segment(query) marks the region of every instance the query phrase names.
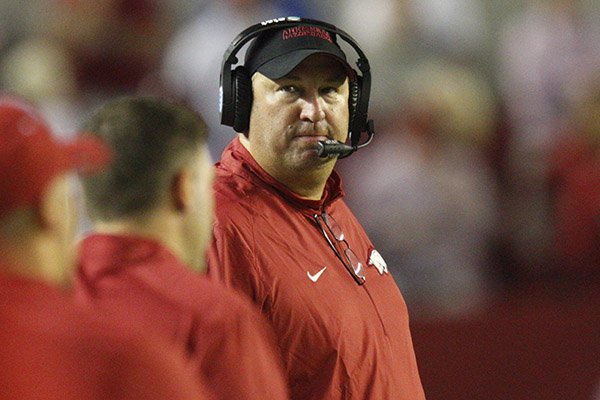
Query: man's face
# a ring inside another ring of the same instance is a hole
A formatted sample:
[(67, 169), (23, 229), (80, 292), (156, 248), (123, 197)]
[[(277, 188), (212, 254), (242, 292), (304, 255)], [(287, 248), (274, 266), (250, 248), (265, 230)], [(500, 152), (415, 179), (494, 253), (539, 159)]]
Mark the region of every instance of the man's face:
[(339, 62), (327, 55), (312, 55), (305, 60), (286, 76), (274, 81), (259, 73), (253, 75), (253, 101), (248, 139), (248, 148), (255, 159), (269, 174), (289, 176), (331, 162), (331, 159), (320, 158), (317, 154), (317, 141), (331, 139), (345, 141), (348, 133), (349, 117), (348, 101), (349, 95), (349, 85), (345, 70)]
[(212, 237), (214, 213), (214, 201), (212, 188), (213, 178), (213, 170), (210, 155), (206, 146), (202, 146), (197, 157), (191, 162), (191, 202), (186, 217), (185, 231), (186, 245), (186, 252), (188, 256), (186, 261), (191, 267), (196, 268), (203, 269), (205, 265), (205, 254)]

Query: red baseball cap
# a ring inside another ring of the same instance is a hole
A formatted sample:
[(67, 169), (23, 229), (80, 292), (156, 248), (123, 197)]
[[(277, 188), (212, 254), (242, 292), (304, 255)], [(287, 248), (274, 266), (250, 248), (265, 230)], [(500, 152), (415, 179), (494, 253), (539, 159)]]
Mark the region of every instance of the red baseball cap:
[(73, 142), (65, 143), (56, 140), (49, 127), (32, 105), (17, 97), (0, 94), (0, 217), (13, 209), (33, 204), (38, 201), (48, 185), (57, 175), (73, 169), (85, 173), (92, 173), (100, 170), (110, 159), (110, 153), (100, 140), (90, 135), (80, 134)]

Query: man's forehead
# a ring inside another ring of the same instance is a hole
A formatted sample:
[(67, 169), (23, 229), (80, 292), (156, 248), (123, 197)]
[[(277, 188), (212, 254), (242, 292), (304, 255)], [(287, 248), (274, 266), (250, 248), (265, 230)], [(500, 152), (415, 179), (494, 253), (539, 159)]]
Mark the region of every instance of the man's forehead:
[(308, 57), (304, 60), (287, 75), (281, 79), (300, 79), (302, 75), (322, 75), (326, 80), (343, 81), (348, 77), (349, 72), (344, 64), (334, 57), (323, 54), (316, 54)]

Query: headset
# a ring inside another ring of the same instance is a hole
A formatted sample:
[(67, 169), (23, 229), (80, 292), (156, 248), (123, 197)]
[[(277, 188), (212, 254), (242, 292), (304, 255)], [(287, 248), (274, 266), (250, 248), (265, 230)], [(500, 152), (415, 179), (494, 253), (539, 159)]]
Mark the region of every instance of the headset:
[[(370, 65), (364, 53), (352, 37), (347, 33), (331, 24), (315, 20), (296, 17), (284, 17), (265, 21), (249, 27), (240, 33), (230, 44), (223, 57), (220, 79), (220, 88), (219, 107), (221, 118), (221, 124), (233, 127), (236, 132), (248, 132), (252, 102), (252, 89), (250, 72), (244, 66), (240, 65), (233, 69), (234, 65), (238, 63), (237, 54), (243, 47), (247, 43), (265, 31), (302, 25), (318, 27), (326, 30), (341, 38), (353, 48), (359, 57), (356, 62), (360, 75), (353, 69), (354, 77), (351, 76), (349, 102), (349, 131), (350, 145), (335, 141), (324, 141), (319, 144), (319, 156), (324, 157), (345, 157), (370, 143), (374, 134), (374, 125), (367, 115), (371, 84)], [(360, 145), (362, 132), (367, 132), (367, 140)]]

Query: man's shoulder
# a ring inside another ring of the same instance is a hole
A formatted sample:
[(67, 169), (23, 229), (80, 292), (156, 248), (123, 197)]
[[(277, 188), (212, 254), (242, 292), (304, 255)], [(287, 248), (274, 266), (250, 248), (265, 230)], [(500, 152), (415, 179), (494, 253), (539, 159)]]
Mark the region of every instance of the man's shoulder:
[[(32, 386), (26, 379), (34, 379), (44, 387), (48, 398), (103, 398), (110, 392), (123, 399), (133, 395), (150, 399), (171, 396), (175, 398), (186, 398), (197, 390), (195, 381), (168, 342), (140, 330), (132, 329), (132, 325), (101, 313), (91, 314), (78, 307), (68, 306), (55, 316), (53, 324), (30, 324), (23, 321), (2, 321), (0, 332), (0, 366), (4, 371), (13, 370), (0, 378), (1, 383), (5, 378), (13, 391), (26, 397), (30, 389), (39, 396), (39, 385)], [(50, 306), (46, 312), (53, 315), (57, 310)], [(159, 382), (167, 379), (167, 386), (161, 388)], [(110, 382), (109, 386), (99, 382)], [(145, 371), (141, 375), (135, 371)]]
[[(155, 296), (166, 304), (171, 304), (173, 308), (184, 310), (208, 322), (217, 320), (234, 318), (245, 313), (251, 303), (245, 296), (234, 289), (226, 286), (205, 274), (179, 268), (173, 270), (170, 277), (160, 273), (151, 278), (158, 282), (150, 282), (142, 291), (148, 291), (150, 295)], [(168, 281), (171, 286), (166, 286), (159, 281)]]
[(224, 225), (230, 223), (237, 225), (244, 222), (251, 223), (255, 220), (255, 216), (262, 214), (268, 207), (272, 198), (266, 189), (243, 177), (230, 172), (226, 171), (221, 174), (217, 174), (213, 186), (215, 201), (215, 218), (220, 225)]
[(215, 179), (213, 185), (215, 195), (225, 202), (237, 202), (241, 200), (249, 198), (256, 194), (261, 192), (261, 188), (245, 176), (225, 168), (217, 166), (215, 170)]
[(146, 274), (141, 278), (145, 285), (134, 285), (133, 289), (138, 289), (142, 292), (138, 294), (147, 298), (152, 298), (162, 304), (165, 309), (169, 309), (173, 312), (186, 314), (195, 320), (200, 321), (202, 326), (215, 328), (227, 324), (241, 316), (247, 311), (245, 299), (229, 288), (213, 280), (204, 274), (193, 271), (185, 267), (178, 266), (177, 268), (165, 268), (159, 273), (150, 275)]
[[(195, 329), (202, 332), (226, 336), (234, 327), (247, 326), (252, 330), (255, 325), (257, 311), (248, 299), (234, 289), (227, 287), (203, 274), (184, 268), (138, 268), (136, 274), (130, 275), (115, 291), (109, 288), (102, 297), (95, 300), (101, 314), (109, 315), (112, 320), (135, 326), (144, 326), (160, 315), (160, 319), (167, 325), (181, 318), (194, 322)], [(131, 320), (124, 321), (127, 315), (132, 313), (137, 316)]]

